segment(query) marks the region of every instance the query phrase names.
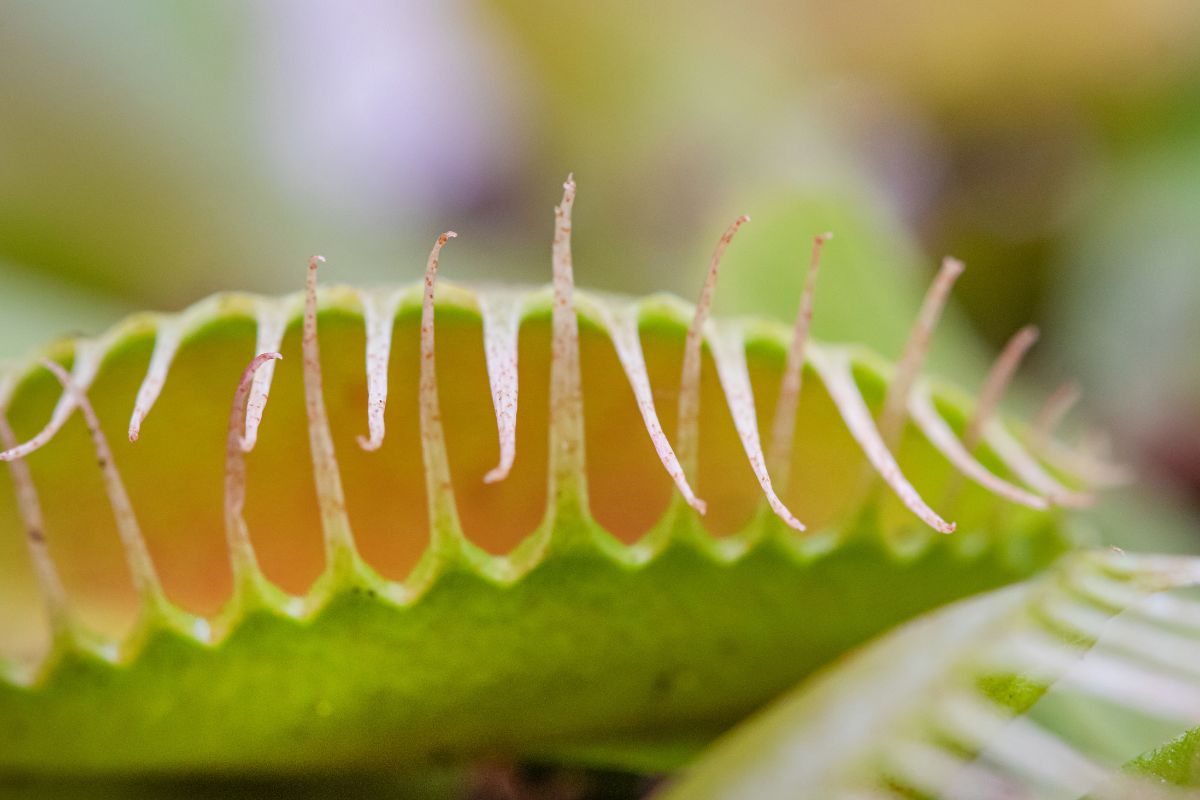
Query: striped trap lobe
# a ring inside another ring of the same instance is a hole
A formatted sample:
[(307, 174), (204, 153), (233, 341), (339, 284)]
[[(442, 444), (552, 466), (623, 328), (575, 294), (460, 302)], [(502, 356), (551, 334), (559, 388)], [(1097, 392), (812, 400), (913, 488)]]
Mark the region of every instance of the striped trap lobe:
[[(770, 800), (809, 795), (837, 800), (864, 796), (898, 798), (917, 796), (940, 800), (1077, 800), (1081, 798), (1181, 798), (1190, 795), (1122, 771), (1123, 765), (1159, 741), (1140, 744), (1128, 738), (1129, 717), (1110, 717), (1106, 727), (1102, 709), (1115, 707), (1185, 729), (1200, 725), (1200, 692), (1194, 667), (1200, 628), (1183, 635), (1170, 624), (1135, 612), (1155, 604), (1161, 592), (1200, 585), (1200, 558), (1131, 557), (1112, 552), (1072, 553), (1038, 579), (968, 600), (899, 628), (799, 689), (725, 739), (666, 798), (754, 797)], [(1063, 694), (1077, 694), (1097, 703), (1084, 736), (1059, 715), (1038, 716), (1039, 704)]]

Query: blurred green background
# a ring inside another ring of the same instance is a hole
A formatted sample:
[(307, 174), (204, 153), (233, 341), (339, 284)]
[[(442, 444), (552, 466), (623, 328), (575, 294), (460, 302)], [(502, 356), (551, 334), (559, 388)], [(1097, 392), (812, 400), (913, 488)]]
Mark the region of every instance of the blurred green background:
[(132, 309), (176, 310), (220, 288), (282, 293), (300, 287), (306, 257), (317, 251), (330, 258), (325, 280), (367, 284), (416, 278), (434, 234), (451, 226), (460, 233), (443, 264), (450, 279), (540, 282), (548, 277), (551, 210), (568, 170), (579, 179), (575, 268), (580, 284), (635, 294), (662, 289), (693, 296), (719, 231), (739, 212), (755, 217), (730, 250), (718, 309), (792, 316), (812, 234), (833, 229), (815, 325), (826, 338), (860, 340), (895, 356), (926, 280), (947, 252), (968, 262), (936, 360), (968, 384), (1009, 334), (1030, 320), (1043, 328), (1024, 389), (1031, 403), (1071, 376), (1085, 387), (1087, 419), (1111, 432), (1120, 455), (1193, 510), (1200, 495), (1200, 225), (1200, 5), (1193, 0), (964, 3), (956, 0), (709, 3), (568, 3), (528, 0), (421, 2), (5, 2), (0, 10), (0, 358), (15, 357), (54, 335), (95, 332)]

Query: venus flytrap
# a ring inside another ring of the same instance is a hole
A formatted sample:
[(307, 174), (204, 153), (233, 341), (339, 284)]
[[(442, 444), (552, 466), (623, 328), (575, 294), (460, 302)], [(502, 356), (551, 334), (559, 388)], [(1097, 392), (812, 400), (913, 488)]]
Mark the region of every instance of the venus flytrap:
[[(54, 635), (41, 654), (10, 661), (0, 676), (0, 775), (262, 773), (425, 765), (494, 755), (547, 757), (614, 741), (695, 741), (715, 734), (848, 648), (929, 608), (1034, 574), (1073, 545), (1060, 507), (1086, 502), (1085, 482), (1049, 472), (995, 411), (1002, 387), (991, 384), (978, 405), (918, 373), (956, 262), (947, 261), (898, 367), (860, 349), (809, 339), (820, 236), (794, 328), (761, 320), (708, 318), (722, 254), (744, 217), (721, 236), (696, 307), (665, 296), (635, 299), (576, 292), (570, 246), (575, 186), (569, 179), (555, 217), (551, 288), (472, 290), (438, 281), (443, 233), (430, 253), (423, 285), (373, 290), (317, 286), (318, 258), (309, 264), (305, 293), (288, 298), (220, 295), (177, 315), (136, 317), (96, 340), (60, 343), (0, 374), (0, 406), (14, 431), (0, 457), (12, 466), (16, 494), (0, 496), (0, 531), (26, 538)], [(99, 448), (108, 428), (133, 442), (101, 457), (107, 494), (99, 492), (77, 410)], [(1110, 478), (1115, 468), (1072, 453), (1084, 471)], [(862, 492), (863, 459), (889, 490)], [(944, 519), (926, 500), (951, 496), (955, 520)], [(113, 543), (119, 544), (138, 592), (129, 594)], [(21, 584), (20, 567), (5, 562), (0, 577)], [(35, 614), (30, 595), (11, 617)], [(117, 514), (115, 537), (98, 510)]]
[[(904, 625), (808, 681), (716, 744), (666, 796), (670, 798), (869, 798), (881, 800), (916, 797), (952, 800), (1015, 798), (1182, 798), (1194, 795), (1120, 769), (1122, 762), (1108, 763), (1121, 738), (1120, 726), (1106, 728), (1093, 719), (1088, 742), (1072, 742), (1064, 731), (1025, 713), (1046, 690), (1078, 694), (1091, 701), (1172, 722), (1180, 728), (1200, 723), (1200, 674), (1197, 669), (1200, 635), (1194, 601), (1157, 593), (1200, 583), (1200, 559), (1181, 557), (1137, 557), (1113, 552), (1073, 553), (1040, 577), (957, 603)], [(1151, 756), (1141, 763), (1143, 773), (1153, 774), (1163, 767)]]

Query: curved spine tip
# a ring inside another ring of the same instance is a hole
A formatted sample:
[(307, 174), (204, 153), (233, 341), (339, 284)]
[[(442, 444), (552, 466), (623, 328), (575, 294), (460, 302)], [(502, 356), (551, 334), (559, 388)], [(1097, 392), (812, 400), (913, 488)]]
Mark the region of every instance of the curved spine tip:
[(1125, 465), (1104, 460), (1104, 456), (1084, 450), (1074, 450), (1052, 439), (1045, 443), (1045, 447), (1040, 453), (1046, 460), (1057, 468), (1078, 478), (1086, 484), (1102, 487), (1112, 487), (1126, 485), (1133, 482), (1136, 476), (1133, 470)]
[(302, 344), (305, 405), (311, 457), (326, 549), (327, 566), (338, 561), (347, 553), (355, 552), (353, 538), (346, 512), (345, 499), (323, 395), (323, 383), (318, 336), (317, 313), (317, 273), (319, 265), (325, 262), (324, 257), (317, 255), (310, 258), (306, 276)]
[(702, 346), (705, 330), (710, 313), (721, 260), (728, 246), (741, 226), (751, 219), (746, 215), (741, 215), (730, 224), (720, 237), (710, 260), (709, 268), (696, 305), (693, 319), (686, 336), (679, 392), (677, 422), (677, 442), (676, 451), (685, 475), (692, 479), (696, 478), (699, 465), (699, 439), (700, 389), (702, 358)]
[(257, 561), (243, 515), (246, 491), (245, 451), (243, 447), (243, 429), (246, 419), (246, 409), (253, 382), (258, 370), (266, 364), (283, 358), (279, 352), (266, 352), (255, 356), (244, 369), (240, 379), (231, 405), (226, 448), (224, 491), (224, 512), (226, 536), (235, 580), (247, 573), (257, 571)]
[(959, 488), (958, 479), (965, 476), (997, 495), (1009, 501), (1039, 510), (1047, 508), (1049, 504), (1046, 499), (1017, 487), (993, 474), (971, 454), (972, 447), (959, 440), (939, 412), (934, 404), (929, 385), (919, 381), (910, 395), (909, 413), (914, 422), (934, 448), (938, 450), (958, 470), (949, 493), (950, 499), (946, 501), (948, 506), (956, 499)]
[(787, 355), (785, 370), (781, 383), (773, 422), (768, 461), (768, 466), (780, 488), (786, 488), (790, 478), (791, 449), (794, 440), (796, 419), (802, 385), (803, 368), (812, 319), (816, 284), (820, 269), (821, 255), (824, 246), (832, 237), (832, 233), (827, 232), (814, 237), (807, 276), (794, 326), (792, 342)]
[(890, 449), (897, 445), (904, 425), (906, 409), (912, 387), (919, 375), (929, 350), (933, 334), (954, 284), (965, 268), (963, 262), (948, 256), (943, 261), (938, 273), (926, 294), (920, 310), (888, 388), (879, 418), (879, 432)]
[(578, 511), (586, 511), (585, 433), (583, 414), (580, 370), (578, 321), (574, 304), (574, 283), (571, 247), (572, 211), (577, 188), (572, 173), (564, 184), (564, 193), (560, 205), (555, 208), (555, 231), (552, 246), (553, 292), (550, 409), (550, 496), (556, 505), (568, 501)]
[[(983, 383), (974, 409), (968, 418), (960, 444), (933, 405), (926, 386), (924, 397), (913, 396), (910, 406), (910, 413), (929, 439), (954, 465), (960, 473), (952, 475), (947, 487), (946, 502), (951, 508), (957, 500), (962, 485), (961, 478), (966, 475), (1005, 499), (1035, 508), (1046, 508), (1049, 504), (1048, 498), (1038, 497), (1039, 506), (1029, 502), (1029, 493), (998, 479), (979, 464), (972, 455), (983, 439), (985, 429), (997, 415), (998, 409), (1010, 383), (1025, 356), (1039, 338), (1039, 329), (1033, 325), (1027, 325), (1016, 332), (1008, 341), (994, 362)], [(931, 426), (945, 427), (944, 431), (931, 431)], [(924, 419), (918, 419), (919, 412), (924, 412)]]
[(661, 463), (683, 498), (688, 505), (701, 515), (706, 515), (708, 505), (695, 494), (662, 427), (654, 402), (653, 392), (641, 345), (636, 312), (623, 310), (614, 314), (603, 308), (601, 312), (618, 357), (632, 390), (645, 427)]
[(1042, 466), (1008, 431), (999, 419), (994, 418), (984, 426), (983, 439), (992, 450), (1021, 481), (1044, 496), (1052, 504), (1073, 508), (1086, 508), (1095, 503), (1095, 497), (1091, 493), (1074, 491), (1064, 486), (1047, 472)]
[(974, 410), (964, 432), (963, 443), (967, 450), (973, 450), (979, 443), (984, 427), (996, 413), (1008, 387), (1025, 356), (1041, 335), (1036, 325), (1027, 325), (1016, 332), (1008, 341), (990, 370), (983, 384)]
[(906, 478), (876, 426), (854, 378), (849, 358), (843, 353), (819, 354), (815, 348), (811, 356), (812, 363), (821, 375), (826, 388), (853, 438), (857, 441), (877, 473), (909, 509), (930, 527), (942, 533), (949, 534), (955, 530), (955, 523), (946, 521), (929, 506)]
[(368, 393), (367, 407), (368, 435), (356, 435), (356, 441), (360, 448), (366, 451), (376, 451), (382, 446), (385, 435), (385, 414), (388, 395), (388, 375), (393, 329), (397, 303), (394, 297), (382, 298), (375, 293), (364, 292), (359, 295), (362, 303), (366, 338), (365, 363)]
[[(1055, 438), (1054, 433), (1063, 420), (1078, 403), (1083, 395), (1077, 381), (1070, 380), (1065, 382), (1054, 391), (1034, 418), (1029, 444), (1033, 451), (1060, 470), (1075, 476), (1085, 483), (1103, 487), (1121, 486), (1132, 482), (1135, 476), (1132, 470), (1125, 466), (1107, 461), (1085, 442), (1080, 450), (1071, 449)], [(1089, 437), (1095, 444), (1097, 432), (1093, 430)]]
[(499, 445), (499, 463), (483, 477), (484, 483), (490, 484), (504, 480), (509, 474), (515, 461), (518, 396), (518, 343), (520, 319), (515, 298), (496, 299), (486, 295), (480, 295), (485, 351), (485, 359), (496, 420)]
[(1082, 389), (1076, 380), (1067, 380), (1058, 386), (1046, 400), (1034, 419), (1032, 438), (1034, 449), (1040, 452), (1045, 449), (1052, 438), (1055, 431), (1070, 412), (1078, 404), (1082, 397)]
[(84, 390), (60, 364), (44, 359), (39, 363), (53, 374), (65, 391), (71, 395), (82, 413), (92, 441), (127, 562), (136, 588), (143, 601), (155, 605), (165, 604), (165, 595), (125, 487), (114, 462), (111, 450), (98, 418)]
[(766, 466), (759, 436), (753, 391), (745, 358), (744, 343), (740, 330), (731, 328), (715, 337), (713, 351), (719, 378), (740, 440), (752, 470), (770, 509), (788, 526), (798, 531), (804, 531), (805, 527), (777, 495)]
[[(76, 403), (74, 394), (65, 390), (57, 402), (46, 425), (30, 439), (0, 453), (0, 461), (10, 461), (28, 456), (50, 442), (74, 412)], [(76, 345), (72, 379), (75, 385), (86, 391), (96, 374), (101, 358), (100, 343), (91, 341), (81, 341)]]
[(129, 442), (138, 442), (141, 426), (160, 395), (170, 367), (181, 343), (183, 331), (183, 318), (179, 317), (160, 323), (157, 330), (155, 342), (147, 372), (138, 390), (128, 429)]
[(435, 289), (441, 249), (449, 239), (458, 237), (454, 231), (448, 231), (439, 235), (429, 255), (425, 273), (420, 336), (419, 404), (420, 426), (431, 537), (435, 546), (441, 537), (460, 530), (455, 503), (439, 402), (435, 355)]
[[(269, 396), (274, 372), (274, 362), (270, 361), (256, 371), (246, 404), (244, 433), (241, 437), (240, 445), (244, 453), (252, 451), (256, 445), (258, 432)], [(257, 310), (256, 321), (256, 353), (280, 352), (286, 328), (287, 317), (282, 307), (275, 303), (262, 303)]]

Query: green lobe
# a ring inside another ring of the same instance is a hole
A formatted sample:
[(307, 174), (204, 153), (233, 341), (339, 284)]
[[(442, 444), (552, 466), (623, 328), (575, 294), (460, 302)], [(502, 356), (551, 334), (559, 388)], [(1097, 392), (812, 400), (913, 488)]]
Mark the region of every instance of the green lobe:
[[(454, 487), (467, 538), (427, 551), (423, 477), (415, 421), (417, 307), (408, 294), (395, 315), (386, 442), (378, 453), (363, 453), (354, 443), (366, 426), (361, 305), (353, 289), (325, 291), (320, 323), (326, 398), (359, 553), (323, 567), (305, 440), (296, 318), (290, 323), (257, 448), (248, 458), (248, 526), (266, 572), (232, 598), (220, 524), (220, 493), (225, 421), (236, 377), (254, 352), (254, 299), (231, 294), (211, 304), (187, 336), (137, 445), (120, 441), (154, 342), (154, 318), (138, 318), (113, 334), (92, 394), (157, 560), (173, 565), (164, 580), (168, 596), (188, 601), (142, 617), (132, 632), (59, 639), (46, 662), (0, 673), (0, 775), (292, 775), (333, 770), (404, 769), (464, 761), (486, 755), (554, 757), (590, 752), (593, 760), (625, 761), (613, 739), (658, 741), (663, 756), (637, 760), (638, 769), (668, 765), (842, 652), (931, 607), (1029, 576), (1072, 545), (1058, 513), (1018, 508), (958, 479), (948, 463), (914, 428), (906, 432), (898, 460), (916, 487), (929, 499), (956, 494), (957, 534), (933, 535), (888, 492), (862, 490), (866, 464), (815, 372), (806, 373), (788, 501), (813, 528), (801, 537), (764, 511), (708, 360), (703, 381), (699, 493), (711, 501), (704, 523), (672, 498), (594, 307), (600, 297), (580, 300), (580, 323), (591, 514), (563, 517), (545, 499), (546, 390), (549, 307), (545, 292), (528, 296), (521, 332), (521, 410), (517, 461), (509, 480), (489, 488), (481, 480), (497, 459), (477, 306), (468, 291), (447, 286), (438, 304), (438, 372)], [(85, 622), (92, 607), (127, 608), (115, 586), (126, 580), (79, 417), (28, 461), (47, 510), (47, 535)], [(688, 311), (673, 300), (652, 297), (638, 305), (642, 343), (656, 395), (673, 396)], [(744, 327), (760, 431), (767, 431), (789, 332), (781, 326), (749, 321)], [(20, 370), (9, 416), (23, 438), (43, 425), (57, 397), (44, 370)], [(871, 410), (882, 403), (887, 365), (853, 350), (856, 387)], [(1, 498), (11, 573), (19, 578), (21, 529), (6, 495)], [(938, 393), (938, 407), (952, 428), (961, 431), (969, 406), (952, 393)], [(488, 536), (531, 511), (535, 522), (518, 539)], [(1003, 465), (985, 446), (977, 455), (986, 467), (1008, 478)], [(672, 402), (659, 402), (664, 429), (673, 431)], [(5, 600), (5, 611), (28, 618), (30, 605)], [(69, 363), (69, 345), (51, 353)]]

